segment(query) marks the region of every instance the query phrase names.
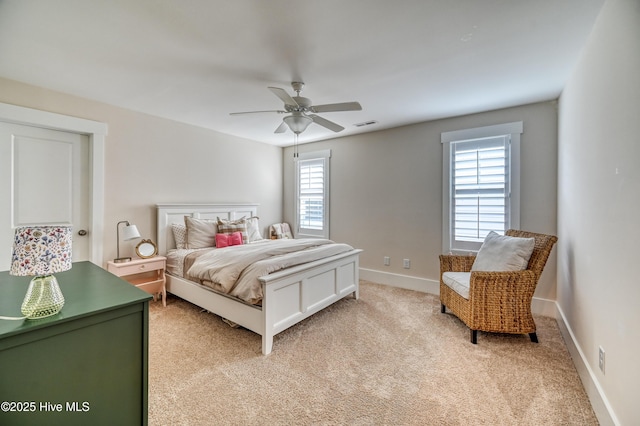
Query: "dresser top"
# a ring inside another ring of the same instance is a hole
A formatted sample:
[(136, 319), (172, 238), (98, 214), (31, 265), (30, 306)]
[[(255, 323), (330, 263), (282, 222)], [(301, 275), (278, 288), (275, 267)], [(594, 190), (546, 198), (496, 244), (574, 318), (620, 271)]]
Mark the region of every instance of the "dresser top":
[[(37, 320), (0, 320), (0, 338), (22, 333), (91, 315), (150, 300), (152, 296), (90, 262), (75, 262), (70, 270), (55, 275), (65, 299), (65, 303), (61, 311), (53, 316)], [(10, 276), (8, 272), (0, 272), (0, 316), (21, 317), (20, 308), (28, 287), (31, 277)]]

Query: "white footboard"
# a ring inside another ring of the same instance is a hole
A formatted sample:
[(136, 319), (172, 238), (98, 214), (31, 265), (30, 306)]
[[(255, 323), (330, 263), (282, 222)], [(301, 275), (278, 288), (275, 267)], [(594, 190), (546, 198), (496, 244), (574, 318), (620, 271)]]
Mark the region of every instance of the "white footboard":
[(354, 251), (331, 257), (331, 261), (324, 260), (311, 263), (292, 268), (260, 278), (263, 285), (263, 302), (264, 328), (262, 332), (262, 350), (263, 354), (271, 353), (273, 342), (273, 336), (310, 316), (337, 301), (351, 294), (358, 299), (359, 293), (359, 254), (361, 250)]

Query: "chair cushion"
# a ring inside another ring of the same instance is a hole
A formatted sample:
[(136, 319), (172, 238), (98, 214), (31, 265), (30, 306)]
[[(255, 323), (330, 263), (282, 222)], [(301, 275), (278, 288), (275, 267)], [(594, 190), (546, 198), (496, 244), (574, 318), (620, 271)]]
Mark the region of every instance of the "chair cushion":
[(513, 271), (524, 270), (527, 266), (535, 245), (535, 239), (506, 236), (500, 235), (491, 231), (485, 239), (477, 255), (472, 267), (471, 271)]
[(469, 298), (470, 279), (471, 273), (469, 272), (443, 272), (443, 283), (450, 287), (454, 291), (464, 298), (468, 300)]

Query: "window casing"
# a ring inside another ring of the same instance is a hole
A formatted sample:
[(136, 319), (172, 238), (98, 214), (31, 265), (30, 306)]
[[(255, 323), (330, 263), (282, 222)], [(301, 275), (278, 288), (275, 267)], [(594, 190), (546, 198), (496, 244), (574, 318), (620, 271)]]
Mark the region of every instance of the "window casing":
[(331, 153), (329, 149), (328, 150), (300, 154), (296, 161), (296, 236), (329, 238), (329, 166)]
[(519, 227), (520, 181), (519, 177), (520, 137), (522, 130), (522, 122), (442, 133), (443, 153), (443, 252), (472, 252), (478, 250), (490, 230), (503, 234), (506, 229)]

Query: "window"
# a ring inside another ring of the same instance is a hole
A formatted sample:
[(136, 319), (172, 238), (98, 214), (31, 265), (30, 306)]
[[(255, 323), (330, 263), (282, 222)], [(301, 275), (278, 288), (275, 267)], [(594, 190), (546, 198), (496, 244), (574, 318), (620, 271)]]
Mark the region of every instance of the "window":
[(519, 227), (519, 167), (520, 135), (522, 131), (522, 122), (442, 133), (444, 182), (443, 189), (443, 252), (460, 252), (477, 251), (488, 233), (492, 231), (503, 234), (506, 229)]
[(309, 237), (310, 236), (329, 238), (329, 168), (330, 150), (316, 152), (301, 153), (296, 162), (296, 222), (297, 235)]

